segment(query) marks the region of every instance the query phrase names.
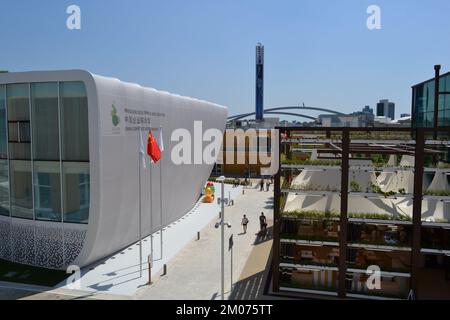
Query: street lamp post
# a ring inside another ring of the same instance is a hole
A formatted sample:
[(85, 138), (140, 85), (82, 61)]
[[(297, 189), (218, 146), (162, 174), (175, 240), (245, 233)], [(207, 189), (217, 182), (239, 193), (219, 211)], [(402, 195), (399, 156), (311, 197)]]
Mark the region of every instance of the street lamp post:
[(225, 242), (225, 232), (224, 228), (226, 224), (230, 229), (231, 227), (230, 223), (225, 222), (224, 217), (225, 210), (224, 185), (225, 178), (226, 177), (222, 176), (218, 178), (215, 180), (221, 183), (221, 196), (220, 201), (221, 209), (220, 222), (216, 223), (215, 227), (218, 228), (220, 225), (221, 229), (221, 299), (224, 300), (224, 287), (225, 283), (224, 279), (225, 275), (224, 268), (225, 263), (224, 259), (224, 255), (225, 249), (224, 250)]

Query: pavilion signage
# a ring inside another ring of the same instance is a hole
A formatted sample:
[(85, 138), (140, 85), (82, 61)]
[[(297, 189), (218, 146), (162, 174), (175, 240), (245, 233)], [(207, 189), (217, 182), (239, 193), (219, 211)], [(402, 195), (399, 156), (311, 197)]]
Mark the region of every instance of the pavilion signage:
[(120, 135), (129, 132), (135, 132), (141, 130), (150, 130), (151, 124), (155, 124), (155, 119), (165, 117), (164, 113), (142, 110), (135, 108), (124, 107), (115, 101), (111, 103), (108, 113), (103, 123), (110, 124), (105, 127), (106, 131), (103, 133), (106, 135)]

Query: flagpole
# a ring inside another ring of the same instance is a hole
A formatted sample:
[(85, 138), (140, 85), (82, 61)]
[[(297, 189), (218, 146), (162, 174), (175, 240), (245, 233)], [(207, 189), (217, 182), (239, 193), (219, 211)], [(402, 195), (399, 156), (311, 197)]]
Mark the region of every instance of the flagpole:
[[(162, 183), (162, 174), (163, 170), (162, 169), (162, 165), (164, 160), (162, 155), (161, 154), (160, 169), (160, 215), (161, 227), (160, 231), (161, 235), (161, 260), (163, 257), (163, 207), (162, 198), (163, 194)], [(162, 126), (160, 126), (160, 132), (161, 142), (162, 140)]]
[(153, 219), (152, 215), (153, 209), (152, 211), (153, 206), (153, 202), (152, 185), (152, 167), (151, 163), (149, 168), (150, 184), (150, 209), (149, 207), (150, 215), (150, 237), (151, 255), (151, 261), (153, 262)]
[(142, 157), (140, 149), (141, 149), (141, 128), (139, 128), (139, 151), (138, 164), (139, 170), (138, 168), (139, 175), (138, 179), (139, 183), (139, 259), (140, 273), (140, 277), (142, 277), (142, 219), (141, 214), (142, 216), (141, 199), (141, 157)]

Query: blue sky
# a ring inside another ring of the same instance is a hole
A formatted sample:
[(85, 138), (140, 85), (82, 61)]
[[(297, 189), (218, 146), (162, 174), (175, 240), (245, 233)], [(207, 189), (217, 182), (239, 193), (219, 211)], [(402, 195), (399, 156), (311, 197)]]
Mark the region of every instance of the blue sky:
[[(405, 0), (343, 0), (339, 1), (309, 0), (276, 1), (254, 0), (166, 0), (162, 1), (136, 0), (123, 1), (117, 0), (2, 0), (0, 4), (0, 69), (16, 71), (79, 68), (152, 87), (208, 100), (228, 106), (231, 114), (254, 111), (254, 47), (258, 41), (265, 45), (265, 107), (293, 105), (303, 102), (308, 106), (326, 107), (348, 112), (360, 109), (365, 105), (374, 106), (379, 99), (388, 98), (397, 103), (397, 114), (410, 112), (411, 96), (411, 85), (432, 77), (434, 63), (442, 64), (442, 72), (450, 71), (450, 0), (413, 1)], [(82, 13), (82, 30), (71, 31), (66, 28), (66, 7), (71, 4), (80, 5)], [(366, 28), (367, 7), (372, 4), (380, 5), (382, 29), (371, 31)]]

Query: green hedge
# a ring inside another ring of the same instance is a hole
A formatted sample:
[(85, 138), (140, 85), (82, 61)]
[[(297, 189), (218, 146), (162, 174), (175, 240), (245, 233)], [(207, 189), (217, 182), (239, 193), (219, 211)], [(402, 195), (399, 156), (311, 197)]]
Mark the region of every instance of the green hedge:
[(338, 213), (334, 212), (327, 212), (316, 210), (296, 210), (294, 211), (286, 211), (281, 214), (285, 217), (299, 218), (303, 218), (324, 219), (329, 218), (339, 218), (340, 216)]
[(296, 240), (314, 241), (323, 242), (337, 242), (339, 238), (335, 237), (326, 236), (318, 235), (305, 235), (295, 234), (285, 233), (281, 233), (280, 236), (281, 239)]
[[(224, 182), (226, 184), (230, 184), (234, 185), (235, 183), (234, 179), (225, 179)], [(211, 182), (217, 182), (217, 178), (209, 178), (208, 181)], [(245, 182), (240, 179), (239, 185), (244, 186), (246, 186)]]
[(298, 160), (282, 159), (282, 164), (293, 165), (308, 165), (327, 166), (336, 166), (341, 164), (341, 161), (337, 160), (319, 160), (321, 159), (315, 160)]
[(424, 195), (435, 196), (450, 196), (450, 190), (429, 190), (424, 193)]
[[(326, 212), (318, 210), (296, 210), (292, 211), (286, 211), (282, 213), (282, 216), (285, 217), (301, 219), (322, 219), (339, 218), (341, 214), (334, 212)], [(396, 216), (388, 214), (368, 213), (349, 213), (348, 216), (350, 218), (367, 219), (382, 220), (405, 221), (412, 221), (409, 216)]]

